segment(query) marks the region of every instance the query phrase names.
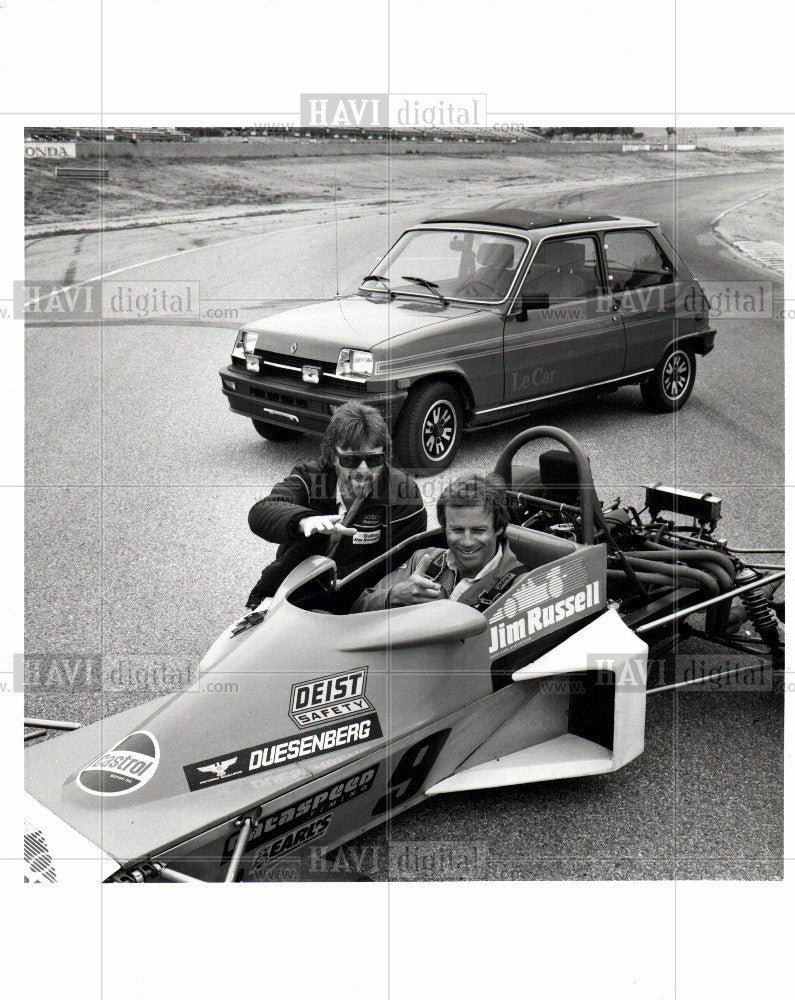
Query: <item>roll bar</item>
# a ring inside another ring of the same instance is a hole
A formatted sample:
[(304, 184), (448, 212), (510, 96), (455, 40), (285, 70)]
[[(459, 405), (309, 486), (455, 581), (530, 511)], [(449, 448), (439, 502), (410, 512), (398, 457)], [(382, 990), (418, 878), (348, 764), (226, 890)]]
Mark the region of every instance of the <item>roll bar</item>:
[(500, 456), (494, 470), (505, 482), (508, 486), (512, 487), (512, 461), (518, 450), (530, 441), (542, 438), (550, 438), (564, 445), (572, 455), (577, 467), (583, 540), (584, 544), (594, 544), (594, 506), (596, 502), (596, 493), (588, 459), (575, 438), (561, 429), (547, 425), (541, 425), (527, 430), (516, 436), (506, 447)]

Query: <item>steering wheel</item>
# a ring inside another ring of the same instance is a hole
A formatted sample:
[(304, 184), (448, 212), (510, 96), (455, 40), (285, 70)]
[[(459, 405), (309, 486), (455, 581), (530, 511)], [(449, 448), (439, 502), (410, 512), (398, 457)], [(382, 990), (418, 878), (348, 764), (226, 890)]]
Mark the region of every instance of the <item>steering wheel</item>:
[(494, 289), (484, 281), (476, 280), (470, 280), (461, 287), (456, 294), (461, 296), (470, 295), (487, 299), (492, 299), (495, 293)]

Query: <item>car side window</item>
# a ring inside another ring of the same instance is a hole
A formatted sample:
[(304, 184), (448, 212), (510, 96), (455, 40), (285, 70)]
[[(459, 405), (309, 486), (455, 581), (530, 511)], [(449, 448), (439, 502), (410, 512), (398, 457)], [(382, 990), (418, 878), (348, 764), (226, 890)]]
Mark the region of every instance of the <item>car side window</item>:
[(604, 243), (609, 278), (613, 292), (619, 293), (638, 288), (670, 283), (673, 279), (673, 269), (650, 234), (644, 230), (628, 230), (605, 232)]
[(570, 238), (548, 240), (541, 244), (537, 251), (529, 272), (522, 286), (522, 296), (548, 295), (550, 304), (597, 296), (603, 293), (599, 270), (597, 241), (592, 236)]

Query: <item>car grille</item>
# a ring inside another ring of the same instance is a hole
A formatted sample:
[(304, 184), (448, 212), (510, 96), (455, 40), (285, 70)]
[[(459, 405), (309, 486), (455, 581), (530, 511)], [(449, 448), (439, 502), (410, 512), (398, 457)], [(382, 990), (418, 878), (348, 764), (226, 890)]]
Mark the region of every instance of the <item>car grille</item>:
[(253, 387), (249, 387), (249, 391), (252, 396), (258, 397), (272, 402), (294, 407), (307, 409), (309, 404), (307, 399), (298, 397), (280, 392)]
[(336, 370), (336, 362), (323, 362), (293, 355), (286, 355), (258, 349), (254, 352), (260, 358), (262, 362), (282, 365), (296, 368), (300, 370), (303, 366), (308, 365), (320, 368), (323, 373), (328, 374), (335, 374)]
[[(303, 383), (302, 372), (303, 366), (311, 366), (321, 370), (321, 384), (325, 381), (327, 388), (351, 393), (366, 392), (366, 385), (362, 382), (336, 377), (336, 363), (319, 361), (292, 355), (287, 355), (256, 349), (255, 354), (260, 360), (260, 374), (273, 376), (284, 379), (294, 380), (307, 386), (313, 383)], [(245, 362), (238, 358), (233, 358), (233, 363), (239, 367), (245, 367)]]

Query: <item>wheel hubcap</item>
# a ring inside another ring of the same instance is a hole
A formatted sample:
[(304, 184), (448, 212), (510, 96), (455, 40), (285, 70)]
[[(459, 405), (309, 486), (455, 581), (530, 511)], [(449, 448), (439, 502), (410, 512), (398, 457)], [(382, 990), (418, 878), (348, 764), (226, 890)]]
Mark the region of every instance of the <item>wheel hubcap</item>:
[(684, 352), (678, 351), (671, 354), (667, 360), (663, 370), (662, 377), (663, 388), (669, 399), (678, 399), (686, 389), (690, 378), (690, 362), (688, 357)]
[(456, 413), (449, 401), (439, 401), (430, 408), (423, 423), (422, 432), (422, 439), (423, 449), (427, 457), (435, 462), (444, 458), (452, 446), (456, 431)]

